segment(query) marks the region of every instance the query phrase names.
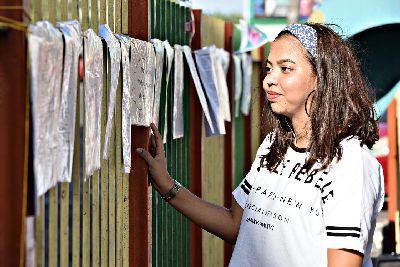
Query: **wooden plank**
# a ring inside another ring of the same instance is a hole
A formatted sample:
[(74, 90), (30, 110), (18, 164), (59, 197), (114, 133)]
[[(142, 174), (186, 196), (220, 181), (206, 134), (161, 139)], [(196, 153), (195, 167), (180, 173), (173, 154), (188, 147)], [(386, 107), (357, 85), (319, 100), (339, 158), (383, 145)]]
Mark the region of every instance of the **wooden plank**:
[(82, 14), (81, 25), (83, 31), (86, 31), (88, 29), (89, 25), (89, 15), (88, 4), (88, 0), (80, 0), (81, 2), (81, 10)]
[(71, 2), (71, 15), (72, 19), (79, 20), (79, 15), (78, 0), (70, 0)]
[[(100, 218), (101, 230), (101, 249), (100, 253), (101, 257), (101, 266), (108, 266), (108, 161), (104, 160), (102, 156), (101, 167), (101, 214)], [(104, 47), (103, 52), (104, 71), (103, 80), (103, 86), (102, 109), (102, 113), (101, 117), (102, 122), (101, 131), (101, 155), (103, 155), (104, 146), (105, 134), (107, 119), (108, 87), (107, 66), (109, 63), (108, 54), (108, 50), (104, 41), (103, 43)]]
[(42, 18), (42, 1), (38, 0), (39, 1), (32, 1), (33, 11), (32, 22), (40, 21)]
[(36, 241), (35, 245), (36, 253), (36, 261), (37, 267), (44, 267), (45, 265), (45, 251), (44, 244), (45, 240), (44, 235), (45, 237), (44, 216), (44, 196), (39, 197), (38, 206), (38, 215), (36, 219), (36, 224), (35, 235)]
[(66, 21), (68, 18), (68, 1), (66, 0), (62, 0), (61, 3), (61, 15), (60, 19), (63, 21)]
[(100, 24), (106, 24), (107, 22), (106, 11), (107, 13), (107, 6), (106, 1), (108, 0), (100, 0)]
[[(190, 191), (199, 197), (202, 197), (202, 191), (201, 182), (203, 175), (202, 164), (202, 123), (203, 119), (198, 119), (203, 117), (203, 113), (200, 102), (197, 95), (194, 83), (192, 78), (190, 78), (189, 102), (190, 126), (190, 149), (189, 154), (190, 162), (196, 163), (190, 165)], [(190, 264), (191, 267), (199, 267), (203, 266), (202, 255), (202, 232), (201, 228), (192, 223), (190, 225), (190, 255), (191, 259)], [(196, 34), (193, 36), (192, 45), (192, 50), (201, 49), (201, 33), (200, 29), (202, 13), (202, 10), (193, 10), (195, 25), (195, 30)]]
[(77, 105), (76, 106), (75, 127), (74, 146), (73, 164), (72, 175), (73, 196), (72, 225), (72, 266), (80, 266), (80, 219), (81, 213), (80, 184), (80, 160), (81, 156), (80, 149), (80, 102), (80, 90), (78, 87), (78, 91), (76, 101)]
[[(234, 144), (233, 135), (233, 120), (230, 122), (225, 122), (226, 135), (225, 136), (224, 159), (224, 167), (225, 165), (224, 174), (224, 207), (230, 208), (232, 204), (233, 175), (233, 142)], [(229, 22), (225, 22), (225, 32), (224, 49), (231, 54), (234, 52), (233, 45), (233, 23)], [(231, 114), (234, 114), (233, 87), (233, 61), (231, 57), (227, 75), (227, 79), (228, 93), (230, 102), (230, 106)], [(224, 242), (224, 266), (228, 266), (232, 255), (233, 248), (231, 244)]]
[[(82, 193), (82, 203), (83, 201), (82, 209), (83, 207), (82, 214), (82, 266), (86, 267), (90, 265), (90, 210), (90, 177), (83, 182)], [(82, 169), (85, 170), (84, 165), (84, 163)]]
[(122, 0), (115, 0), (115, 32), (117, 33), (121, 33), (122, 31)]
[(57, 266), (58, 242), (58, 206), (58, 186), (51, 188), (48, 192), (49, 209), (49, 213), (48, 218), (49, 216), (48, 235), (49, 239), (48, 260), (49, 266)]
[(109, 205), (108, 215), (109, 225), (109, 249), (108, 247), (109, 253), (109, 266), (115, 265), (115, 247), (116, 249), (115, 240), (115, 219), (116, 221), (115, 214), (115, 178), (116, 174), (115, 141), (115, 116), (114, 116), (112, 129), (111, 131), (110, 146), (109, 169), (108, 193)]
[(122, 244), (123, 234), (123, 189), (122, 158), (122, 82), (125, 77), (122, 76), (122, 67), (121, 70), (117, 89), (116, 106), (116, 112), (115, 116), (116, 134), (115, 132), (116, 139), (115, 143), (116, 157), (116, 196), (116, 262), (116, 266), (122, 266), (123, 242)]
[(128, 34), (128, 0), (122, 0), (122, 23), (122, 33), (124, 34)]
[(114, 13), (114, 0), (108, 0), (107, 3), (108, 14), (108, 18), (107, 23), (110, 28), (112, 32), (115, 32), (115, 25), (114, 18), (115, 20)]
[(96, 0), (92, 0), (91, 3), (91, 20), (90, 24), (92, 29), (96, 32), (98, 32), (99, 20), (99, 10), (98, 1)]
[(69, 266), (69, 183), (65, 182), (60, 185), (60, 266), (65, 267)]
[(129, 265), (129, 217), (130, 219), (129, 210), (129, 174), (123, 174), (122, 180), (123, 186), (123, 229), (122, 242), (123, 246), (122, 251), (122, 266), (124, 267), (128, 267)]
[(48, 17), (49, 21), (55, 25), (55, 24), (57, 20), (57, 10), (56, 8), (57, 2), (53, 0), (49, 0), (48, 7)]
[[(132, 139), (132, 164), (133, 168), (130, 174), (129, 189), (129, 266), (148, 266), (148, 211), (149, 207), (148, 198), (148, 182), (147, 178), (148, 174), (147, 164), (135, 152), (137, 147), (147, 148), (149, 144), (149, 127), (133, 126), (131, 131)], [(148, 41), (150, 36), (149, 31), (149, 25), (148, 8), (149, 4), (148, 0), (142, 1), (129, 1), (128, 10), (129, 8), (128, 34), (142, 40)]]
[(100, 266), (100, 200), (99, 171), (95, 171), (91, 179), (92, 193), (92, 219), (91, 223), (92, 227), (91, 241), (92, 253), (92, 266), (95, 267)]

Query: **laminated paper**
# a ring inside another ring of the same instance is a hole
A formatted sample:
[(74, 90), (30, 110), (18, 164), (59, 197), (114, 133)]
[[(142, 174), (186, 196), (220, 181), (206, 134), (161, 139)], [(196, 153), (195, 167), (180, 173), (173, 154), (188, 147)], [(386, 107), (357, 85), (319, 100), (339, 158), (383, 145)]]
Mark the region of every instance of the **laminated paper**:
[(184, 88), (183, 81), (183, 55), (182, 46), (176, 44), (174, 46), (175, 52), (174, 61), (175, 59), (174, 78), (174, 95), (173, 118), (173, 139), (182, 138), (184, 135), (184, 123), (183, 100), (183, 92)]
[(215, 82), (217, 90), (220, 105), (220, 109), (221, 115), (225, 121), (231, 121), (230, 105), (228, 89), (226, 80), (226, 76), (225, 71), (223, 65), (228, 65), (227, 61), (225, 57), (226, 55), (222, 49), (216, 49), (213, 45), (210, 49), (210, 53), (214, 68), (215, 72)]
[(156, 58), (155, 79), (154, 94), (153, 115), (153, 120), (152, 118), (153, 124), (154, 122), (157, 127), (159, 127), (159, 121), (160, 103), (161, 89), (162, 83), (162, 79), (164, 63), (164, 46), (162, 41), (157, 39), (152, 39), (151, 42), (153, 45), (155, 50)]
[(235, 113), (235, 117), (239, 117), (240, 106), (240, 102), (242, 91), (242, 76), (241, 59), (239, 56), (234, 54), (233, 56), (234, 68), (235, 77), (234, 86), (234, 101)]
[(193, 78), (194, 83), (198, 97), (204, 113), (206, 119), (206, 123), (208, 124), (211, 133), (214, 133), (214, 127), (212, 123), (210, 112), (208, 107), (206, 98), (203, 90), (197, 70), (195, 66), (194, 60), (193, 60), (191, 48), (188, 46), (183, 46), (183, 51), (185, 55), (186, 60), (188, 63), (192, 78)]
[(61, 92), (62, 65), (63, 59), (63, 41), (61, 32), (50, 23), (46, 21), (41, 21), (29, 26), (29, 30), (28, 39), (31, 76), (31, 96), (33, 123), (33, 157), (36, 192), (38, 196), (43, 195), (47, 190), (56, 185), (58, 177), (54, 175), (54, 171), (55, 159), (59, 157), (58, 143), (59, 144), (57, 133), (58, 129)]
[(205, 90), (208, 102), (208, 106), (211, 111), (210, 113), (211, 117), (212, 124), (214, 128), (213, 132), (207, 122), (206, 124), (206, 135), (211, 136), (225, 134), (225, 128), (223, 115), (221, 111), (219, 98), (217, 86), (215, 81), (216, 77), (215, 67), (213, 61), (215, 47), (212, 46), (195, 51), (196, 63), (200, 76), (203, 85)]
[(78, 75), (79, 59), (82, 49), (82, 43), (81, 30), (79, 22), (75, 20), (73, 21), (58, 22), (57, 26), (61, 31), (64, 37), (64, 57), (63, 76), (59, 109), (58, 127), (56, 133), (59, 142), (58, 147), (59, 154), (57, 152), (54, 167), (54, 174), (57, 178), (59, 182), (71, 182), (74, 147), (75, 126), (76, 100), (78, 84)]
[(167, 89), (169, 85), (169, 79), (173, 61), (174, 57), (174, 50), (170, 45), (168, 41), (166, 40), (167, 41), (163, 41), (163, 44), (165, 49), (167, 62), (166, 63), (167, 70), (166, 71), (166, 85), (165, 96), (165, 100), (164, 107), (165, 105), (164, 120), (164, 124), (163, 139), (163, 143), (166, 143), (168, 128), (167, 118), (168, 102), (168, 91)]
[(132, 95), (131, 110), (132, 114), (131, 121), (132, 125), (149, 126), (152, 121), (152, 116), (154, 97), (155, 52), (151, 43), (131, 38), (131, 60), (130, 64), (131, 72), (131, 91)]
[(243, 76), (243, 89), (242, 93), (241, 110), (244, 115), (248, 116), (250, 111), (251, 97), (251, 92), (252, 70), (252, 59), (251, 55), (246, 53), (242, 53), (241, 55)]
[(85, 179), (93, 175), (94, 171), (100, 169), (101, 163), (101, 141), (100, 137), (101, 129), (101, 118), (103, 87), (103, 46), (101, 40), (92, 29), (88, 29), (85, 33), (84, 44), (84, 92), (85, 114), (85, 134), (84, 138), (85, 142)]
[(120, 69), (121, 59), (121, 49), (120, 44), (111, 31), (108, 25), (99, 25), (99, 36), (103, 38), (106, 42), (109, 50), (111, 65), (111, 78), (107, 87), (110, 88), (109, 92), (109, 99), (107, 113), (107, 120), (105, 138), (103, 156), (104, 160), (108, 160), (110, 151), (111, 132), (115, 113), (115, 108), (116, 94), (118, 83)]
[(123, 83), (122, 88), (122, 129), (123, 169), (122, 171), (125, 173), (129, 173), (131, 169), (131, 90), (130, 67), (130, 46), (131, 38), (127, 36), (121, 35), (115, 35), (119, 40), (121, 44), (122, 58), (122, 79)]

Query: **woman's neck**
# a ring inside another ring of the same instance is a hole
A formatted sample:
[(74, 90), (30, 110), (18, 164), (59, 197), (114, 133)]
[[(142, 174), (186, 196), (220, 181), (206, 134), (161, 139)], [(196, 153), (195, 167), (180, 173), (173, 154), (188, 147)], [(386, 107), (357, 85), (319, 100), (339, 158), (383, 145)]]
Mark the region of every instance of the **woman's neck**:
[(295, 136), (294, 144), (296, 147), (303, 148), (307, 148), (309, 145), (311, 138), (311, 122), (309, 118), (307, 116), (307, 119), (301, 120), (296, 120), (292, 121), (292, 124)]

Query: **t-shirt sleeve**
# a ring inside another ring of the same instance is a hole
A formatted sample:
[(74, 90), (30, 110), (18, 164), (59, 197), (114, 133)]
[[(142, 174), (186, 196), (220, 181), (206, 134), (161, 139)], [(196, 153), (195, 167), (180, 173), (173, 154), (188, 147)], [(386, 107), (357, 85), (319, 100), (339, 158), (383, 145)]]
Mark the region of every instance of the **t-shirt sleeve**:
[(249, 195), (256, 177), (258, 174), (258, 170), (260, 163), (260, 156), (262, 155), (266, 155), (272, 142), (272, 135), (268, 135), (264, 140), (260, 146), (257, 152), (255, 159), (252, 164), (250, 171), (248, 173), (238, 186), (233, 192), (233, 196), (238, 204), (239, 204), (243, 209), (245, 205), (247, 200), (248, 195)]
[(337, 164), (333, 166), (331, 171), (332, 185), (327, 191), (322, 190), (322, 196), (323, 214), (326, 230), (326, 242), (327, 248), (356, 250), (364, 254), (367, 249), (368, 242), (372, 237), (374, 229), (374, 222), (378, 213), (382, 207), (384, 190), (383, 189), (383, 179), (381, 166), (370, 153), (358, 145), (350, 148), (344, 146), (342, 159)]

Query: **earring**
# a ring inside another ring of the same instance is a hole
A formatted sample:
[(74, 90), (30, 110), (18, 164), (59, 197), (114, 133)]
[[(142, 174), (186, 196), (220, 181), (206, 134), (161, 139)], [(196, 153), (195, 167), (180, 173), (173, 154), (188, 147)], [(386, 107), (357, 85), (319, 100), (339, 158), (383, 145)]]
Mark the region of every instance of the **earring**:
[(309, 93), (306, 99), (305, 104), (305, 111), (308, 117), (310, 117), (310, 116), (307, 109), (307, 104), (310, 97), (312, 93), (314, 93), (316, 90), (315, 89)]

